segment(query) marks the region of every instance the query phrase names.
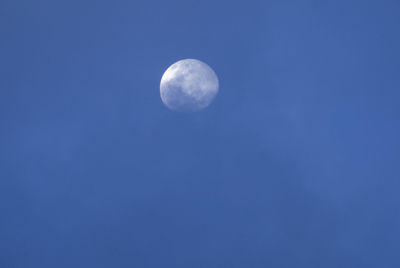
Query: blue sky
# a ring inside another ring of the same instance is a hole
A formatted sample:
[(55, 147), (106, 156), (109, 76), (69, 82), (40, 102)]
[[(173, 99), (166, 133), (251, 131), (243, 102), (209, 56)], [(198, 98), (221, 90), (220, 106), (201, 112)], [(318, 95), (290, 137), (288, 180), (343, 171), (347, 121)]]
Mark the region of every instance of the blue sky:
[[(285, 267), (400, 267), (399, 156), (400, 38), (400, 3), (396, 1), (276, 1), (92, 1), (37, 1), (1, 0), (0, 8), (0, 268), (59, 267), (175, 267)], [(198, 113), (183, 114), (170, 111), (161, 103), (158, 84), (165, 69), (174, 62), (185, 58), (196, 58), (209, 64), (219, 76), (220, 93), (210, 107)]]

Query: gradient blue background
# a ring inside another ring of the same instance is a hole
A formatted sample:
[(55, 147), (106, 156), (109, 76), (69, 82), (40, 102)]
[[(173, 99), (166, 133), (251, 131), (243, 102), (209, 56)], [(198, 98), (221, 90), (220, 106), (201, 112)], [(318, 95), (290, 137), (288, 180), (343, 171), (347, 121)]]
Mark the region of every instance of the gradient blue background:
[[(319, 1), (204, 1), (98, 1), (90, 0), (56, 1), (0, 0), (0, 268), (94, 267), (181, 268), (352, 267), (400, 268), (400, 141), (399, 107), (400, 69), (400, 1)], [(165, 69), (174, 62), (184, 58), (198, 58), (213, 67), (220, 79), (220, 92), (214, 103), (204, 111), (192, 114), (175, 113), (164, 107), (159, 96), (159, 81)]]

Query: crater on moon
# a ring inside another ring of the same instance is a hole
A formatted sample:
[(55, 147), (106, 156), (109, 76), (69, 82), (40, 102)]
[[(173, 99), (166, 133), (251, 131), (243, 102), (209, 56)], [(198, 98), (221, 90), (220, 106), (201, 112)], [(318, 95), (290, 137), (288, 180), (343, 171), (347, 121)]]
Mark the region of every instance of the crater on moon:
[(160, 84), (160, 93), (163, 103), (169, 108), (176, 111), (198, 111), (208, 106), (213, 101), (217, 94), (219, 89), (219, 82), (217, 76), (211, 67), (206, 64), (205, 63), (195, 59), (184, 59), (172, 64), (165, 72), (162, 77)]

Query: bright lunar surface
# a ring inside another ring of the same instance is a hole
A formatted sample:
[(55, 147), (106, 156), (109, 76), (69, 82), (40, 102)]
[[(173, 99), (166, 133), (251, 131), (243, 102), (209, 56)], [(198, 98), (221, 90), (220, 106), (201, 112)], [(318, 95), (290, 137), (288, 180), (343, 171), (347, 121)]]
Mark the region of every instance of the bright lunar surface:
[(198, 60), (192, 59), (185, 59), (177, 62), (170, 66), (165, 72), (162, 77), (160, 85), (160, 93), (163, 103), (169, 108), (176, 111), (197, 111), (206, 107), (211, 103), (218, 93), (219, 87), (218, 79), (214, 71), (206, 64)]

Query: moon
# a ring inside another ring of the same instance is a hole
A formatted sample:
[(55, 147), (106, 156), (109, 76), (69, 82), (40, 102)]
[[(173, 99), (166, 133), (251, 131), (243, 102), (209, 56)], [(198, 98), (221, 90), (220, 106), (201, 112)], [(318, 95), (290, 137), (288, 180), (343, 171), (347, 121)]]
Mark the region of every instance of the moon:
[(211, 104), (211, 103), (215, 98), (219, 90), (219, 83), (218, 78), (212, 68), (202, 61), (194, 59), (185, 59), (174, 63), (163, 74), (160, 84), (160, 93), (162, 101), (169, 109), (176, 111), (190, 112), (202, 110)]

